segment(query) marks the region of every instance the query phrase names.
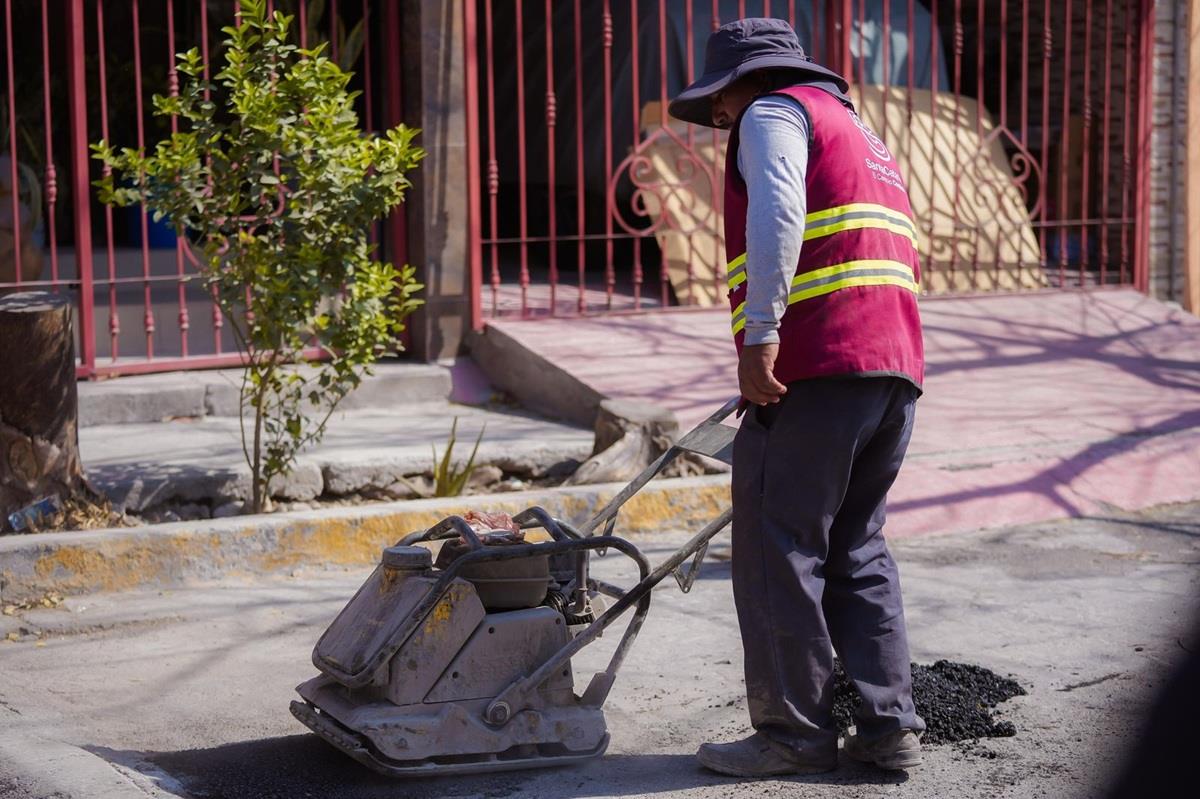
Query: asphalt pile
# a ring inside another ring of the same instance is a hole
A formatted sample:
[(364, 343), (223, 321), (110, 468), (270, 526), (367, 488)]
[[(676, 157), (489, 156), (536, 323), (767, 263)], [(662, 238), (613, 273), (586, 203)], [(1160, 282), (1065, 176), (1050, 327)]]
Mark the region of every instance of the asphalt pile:
[[(1025, 695), (1026, 691), (1014, 680), (1002, 677), (981, 666), (940, 660), (931, 665), (912, 664), (913, 698), (917, 711), (927, 724), (927, 729), (922, 738), (923, 743), (938, 744), (990, 737), (1010, 737), (1017, 733), (1012, 722), (996, 720), (991, 712), (998, 704), (1015, 696)], [(835, 665), (835, 721), (843, 732), (854, 723), (854, 712), (861, 700), (858, 692), (838, 661)]]

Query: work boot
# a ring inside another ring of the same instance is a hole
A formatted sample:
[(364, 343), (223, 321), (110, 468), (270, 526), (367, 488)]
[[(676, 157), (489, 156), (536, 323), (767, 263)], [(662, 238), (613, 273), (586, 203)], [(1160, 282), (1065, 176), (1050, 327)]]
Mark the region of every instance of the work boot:
[(897, 770), (910, 768), (922, 764), (921, 745), (918, 735), (911, 730), (904, 729), (894, 732), (874, 741), (865, 741), (858, 735), (846, 734), (844, 750), (848, 756), (860, 762), (871, 763), (883, 769)]
[(793, 774), (816, 774), (834, 770), (837, 765), (836, 751), (821, 757), (793, 752), (773, 742), (763, 734), (757, 732), (745, 739), (725, 744), (704, 743), (698, 750), (697, 758), (704, 767), (722, 774), (744, 777), (763, 777)]

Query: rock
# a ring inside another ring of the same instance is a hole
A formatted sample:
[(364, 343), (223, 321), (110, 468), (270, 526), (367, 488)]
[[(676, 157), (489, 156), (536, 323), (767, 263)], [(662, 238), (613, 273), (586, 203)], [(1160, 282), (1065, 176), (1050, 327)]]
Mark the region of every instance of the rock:
[(679, 436), (679, 424), (672, 411), (652, 404), (617, 400), (603, 400), (595, 422), (595, 440), (592, 456), (586, 461), (564, 483), (568, 485), (607, 482), (625, 482), (635, 477), (671, 446)]
[(434, 493), (434, 487), (432, 478), (424, 474), (406, 475), (390, 485), (389, 489), (397, 499), (411, 499), (432, 497)]
[(559, 479), (567, 477), (575, 473), (583, 463), (575, 458), (567, 458), (550, 465), (545, 470), (542, 476), (552, 479)]
[(216, 519), (223, 518), (227, 518), (241, 515), (243, 513), (244, 503), (240, 501), (233, 501), (225, 503), (214, 508), (212, 512), (212, 518)]
[(504, 473), (499, 467), (489, 464), (485, 464), (475, 467), (465, 487), (465, 493), (482, 491), (500, 482), (504, 478)]
[(317, 463), (302, 461), (295, 465), (291, 471), (284, 475), (278, 475), (271, 480), (268, 486), (270, 496), (278, 499), (304, 501), (314, 499), (322, 494), (324, 490), (324, 480), (321, 467)]
[(377, 492), (395, 491), (401, 497), (414, 495), (410, 490), (404, 489), (402, 481), (406, 475), (419, 474), (430, 465), (428, 456), (359, 462), (348, 459), (341, 459), (325, 463), (322, 468), (325, 493), (340, 496), (356, 493), (370, 494), (373, 490)]
[(396, 476), (393, 481), (382, 485), (366, 485), (353, 494), (340, 495), (347, 498), (359, 498), (372, 501), (387, 501), (404, 500), (433, 497), (433, 482), (428, 476), (421, 474), (402, 476)]
[(211, 511), (208, 506), (198, 503), (188, 503), (175, 508), (178, 515), (184, 520), (206, 519), (211, 517)]

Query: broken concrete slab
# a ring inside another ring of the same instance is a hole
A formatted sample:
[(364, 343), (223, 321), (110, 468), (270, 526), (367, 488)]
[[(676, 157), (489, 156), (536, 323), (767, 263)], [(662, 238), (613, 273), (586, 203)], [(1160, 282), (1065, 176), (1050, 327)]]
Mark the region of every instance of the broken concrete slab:
[[(406, 490), (404, 481), (431, 474), (435, 459), (445, 452), (452, 425), (458, 420), (457, 441), (452, 460), (461, 467), (481, 432), (483, 436), (475, 463), (491, 466), (524, 479), (567, 475), (592, 449), (592, 432), (513, 410), (475, 408), (443, 402), (404, 403), (391, 410), (370, 409), (335, 413), (322, 443), (304, 452), (294, 472), (273, 482), (270, 493), (284, 500), (307, 501), (319, 497), (358, 494), (405, 497), (417, 494)], [(89, 479), (121, 509), (137, 512), (168, 502), (206, 501), (213, 507), (234, 500), (246, 500), (250, 494), (249, 470), (244, 459), (238, 420), (227, 416), (165, 422), (94, 426), (80, 430), (81, 450)]]
[(509, 393), (526, 407), (539, 413), (586, 427), (592, 427), (601, 401), (605, 395), (558, 364), (554, 363), (542, 356), (532, 347), (500, 326), (491, 325), (470, 337), (470, 346), (473, 359), (493, 385)]
[(248, 497), (251, 489), (249, 470), (235, 467), (219, 467), (181, 463), (171, 464), (143, 463), (136, 462), (125, 464), (113, 464), (87, 471), (90, 483), (107, 498), (118, 512), (137, 512), (170, 502), (182, 502), (204, 500), (216, 505)]

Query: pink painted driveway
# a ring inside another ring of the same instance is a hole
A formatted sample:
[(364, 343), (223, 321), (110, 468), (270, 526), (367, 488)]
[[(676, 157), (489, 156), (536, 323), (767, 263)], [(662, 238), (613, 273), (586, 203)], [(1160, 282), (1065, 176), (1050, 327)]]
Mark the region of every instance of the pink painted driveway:
[[(1200, 320), (1130, 290), (1065, 292), (961, 298), (932, 298), (922, 301), (929, 371), (909, 458), (890, 498), (888, 531), (892, 536), (945, 532), (1139, 508), (1200, 498)], [(675, 411), (686, 429), (736, 392), (735, 367), (726, 311), (652, 313), (601, 318), (495, 322), (503, 331), (605, 395), (658, 403)]]

